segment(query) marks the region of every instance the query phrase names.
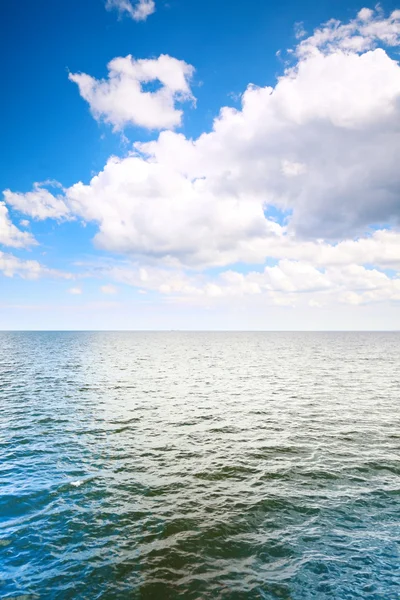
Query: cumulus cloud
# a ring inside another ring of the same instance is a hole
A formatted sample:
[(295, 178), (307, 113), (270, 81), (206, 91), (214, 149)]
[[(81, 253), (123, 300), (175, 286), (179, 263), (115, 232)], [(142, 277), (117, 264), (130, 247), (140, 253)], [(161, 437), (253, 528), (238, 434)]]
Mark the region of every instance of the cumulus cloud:
[(0, 202), (0, 244), (3, 245), (16, 248), (22, 248), (31, 246), (37, 243), (33, 236), (28, 232), (22, 232), (11, 222), (8, 209), (4, 202)]
[(108, 65), (109, 74), (108, 79), (98, 80), (84, 73), (69, 74), (69, 79), (78, 85), (81, 96), (89, 103), (92, 114), (98, 120), (102, 119), (106, 122), (112, 124), (115, 130), (121, 130), (127, 125), (135, 125), (151, 129), (170, 129), (180, 125), (182, 118), (182, 110), (176, 108), (176, 104), (193, 99), (190, 87), (190, 80), (194, 72), (193, 67), (185, 62), (166, 55), (161, 55), (156, 59), (141, 59), (137, 60), (129, 56), (115, 58)]
[[(109, 274), (111, 281), (129, 282), (141, 289), (153, 289), (163, 294), (203, 298), (267, 295), (274, 303), (293, 305), (295, 295), (303, 297), (309, 306), (316, 306), (313, 294), (354, 304), (386, 299), (399, 300), (399, 279), (378, 269), (400, 269), (400, 234), (397, 230), (400, 214), (400, 171), (397, 164), (400, 153), (400, 67), (387, 50), (399, 43), (399, 10), (385, 18), (380, 12), (363, 9), (351, 23), (330, 22), (299, 43), (292, 55), (294, 61), (273, 86), (246, 88), (240, 109), (224, 107), (214, 121), (212, 130), (193, 140), (173, 131), (162, 131), (154, 141), (134, 144), (134, 150), (124, 157), (111, 157), (105, 166), (89, 183), (79, 182), (40, 203), (51, 208), (60, 201), (68, 214), (96, 224), (98, 229), (94, 242), (100, 248), (163, 267), (156, 271), (120, 267)], [(119, 130), (129, 122), (150, 127), (175, 127), (182, 117), (174, 102), (190, 97), (189, 79), (193, 68), (166, 55), (153, 60), (116, 59), (109, 64), (110, 78), (100, 82), (86, 75), (71, 75), (97, 118), (103, 118)], [(188, 268), (226, 267), (235, 263), (264, 264), (269, 257), (278, 263), (245, 274), (230, 270), (213, 279), (185, 273)], [(27, 194), (6, 193), (5, 201), (34, 217), (38, 211), (38, 188)], [(159, 90), (147, 91), (142, 84), (157, 80), (163, 85)]]
[(288, 257), (308, 261), (320, 266), (344, 266), (350, 263), (356, 263), (364, 265), (376, 265), (385, 269), (400, 270), (400, 233), (384, 229), (375, 231), (372, 235), (352, 240), (345, 240), (335, 244), (320, 242), (299, 242), (291, 238), (286, 238), (284, 243), (280, 248), (276, 248), (274, 253), (277, 258)]
[(78, 295), (82, 294), (82, 289), (79, 287), (73, 287), (68, 289), (68, 292), (73, 295)]
[(154, 0), (139, 0), (134, 4), (129, 0), (106, 0), (106, 9), (111, 10), (116, 9), (121, 15), (127, 13), (134, 21), (145, 21), (147, 17), (154, 13), (156, 9)]
[(276, 223), (266, 220), (260, 203), (249, 198), (242, 199), (222, 190), (215, 190), (201, 179), (191, 180), (178, 172), (174, 172), (164, 165), (148, 161), (134, 155), (123, 159), (114, 158), (109, 161), (104, 170), (87, 185), (80, 183), (68, 189), (67, 194), (71, 209), (88, 221), (96, 221), (99, 225), (99, 231), (94, 240), (99, 247), (116, 252), (143, 255), (194, 265), (222, 264), (235, 261), (237, 257), (254, 254), (251, 244), (261, 243), (281, 228)]
[(241, 110), (224, 107), (214, 122), (213, 130), (194, 140), (173, 132), (163, 131), (155, 142), (135, 145), (139, 155), (110, 160), (103, 171), (87, 186), (78, 183), (69, 190), (76, 212), (101, 224), (96, 243), (107, 249), (179, 256), (194, 254), (191, 245), (197, 244), (198, 261), (214, 261), (206, 256), (223, 250), (226, 260), (248, 260), (264, 247), (272, 227), (264, 215), (265, 208), (272, 205), (288, 214), (288, 229), (299, 238), (339, 240), (368, 233), (370, 225), (398, 224), (400, 212), (400, 174), (396, 158), (400, 152), (400, 66), (381, 48), (370, 49), (372, 43), (386, 38), (395, 44), (396, 37), (389, 29), (398, 26), (396, 13), (387, 19), (361, 12), (361, 30), (366, 36), (366, 52), (349, 45), (343, 50), (343, 41), (361, 33), (353, 27), (327, 26), (331, 36), (339, 34), (340, 44), (327, 44), (328, 35), (316, 33), (298, 46), (296, 64), (285, 71), (273, 88), (249, 86), (243, 95)]

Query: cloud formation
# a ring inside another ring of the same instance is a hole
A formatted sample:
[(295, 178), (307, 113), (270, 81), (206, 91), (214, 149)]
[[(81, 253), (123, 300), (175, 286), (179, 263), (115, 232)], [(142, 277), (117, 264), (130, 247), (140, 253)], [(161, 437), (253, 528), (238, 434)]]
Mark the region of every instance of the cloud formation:
[(181, 60), (165, 55), (161, 55), (156, 59), (141, 59), (137, 60), (129, 56), (114, 58), (108, 65), (109, 74), (108, 79), (98, 80), (84, 73), (76, 74), (69, 74), (69, 79), (77, 84), (81, 95), (89, 104), (93, 116), (98, 120), (102, 119), (106, 122), (112, 124), (116, 131), (121, 130), (128, 125), (134, 125), (150, 129), (171, 129), (180, 125), (182, 118), (182, 110), (176, 108), (176, 104), (193, 99), (190, 87), (190, 81), (194, 71), (192, 66)]
[[(364, 10), (349, 25), (329, 24), (299, 44), (296, 50), (297, 62), (285, 71), (275, 86), (260, 88), (250, 85), (243, 94), (241, 110), (224, 107), (214, 122), (212, 131), (192, 140), (179, 133), (164, 130), (154, 142), (135, 145), (135, 152), (124, 158), (111, 157), (103, 170), (87, 185), (79, 183), (66, 190), (66, 201), (73, 213), (100, 225), (95, 244), (107, 250), (153, 256), (189, 264), (214, 265), (238, 261), (259, 262), (269, 255), (272, 238), (277, 235), (280, 244), (281, 227), (264, 215), (272, 205), (286, 216), (285, 232), (299, 239), (339, 241), (369, 234), (370, 228), (398, 224), (400, 212), (400, 172), (396, 161), (400, 151), (400, 66), (381, 48), (370, 49), (379, 39), (396, 43), (397, 11), (386, 19)], [(148, 74), (160, 66), (161, 57), (155, 61), (134, 61), (130, 58), (116, 60), (134, 71), (144, 69)], [(169, 88), (187, 93), (182, 63), (164, 56), (168, 64), (178, 65), (179, 79), (162, 79)], [(105, 82), (104, 97), (114, 97), (113, 83)], [(119, 128), (128, 116), (121, 120), (107, 109), (113, 124)]]
[(5, 202), (16, 210), (37, 220), (51, 219), (60, 220), (70, 218), (70, 211), (66, 204), (62, 195), (56, 196), (45, 187), (48, 186), (62, 190), (62, 186), (56, 182), (49, 182), (34, 183), (32, 191), (24, 194), (12, 192), (9, 188), (3, 192), (4, 196)]
[[(110, 280), (185, 298), (226, 298), (265, 295), (276, 304), (292, 304), (296, 295), (315, 308), (331, 301), (355, 304), (400, 299), (399, 278), (386, 270), (400, 270), (400, 171), (397, 164), (400, 153), (400, 66), (387, 49), (400, 43), (400, 10), (386, 18), (378, 11), (364, 9), (348, 24), (331, 21), (300, 42), (291, 55), (292, 62), (273, 87), (249, 85), (243, 94), (240, 109), (224, 107), (214, 121), (212, 129), (194, 140), (172, 130), (162, 131), (154, 141), (135, 144), (126, 157), (110, 157), (103, 169), (87, 183), (79, 182), (55, 194), (38, 184), (27, 194), (5, 191), (5, 202), (33, 218), (77, 218), (96, 224), (95, 246), (104, 250), (125, 255), (140, 266), (118, 266), (105, 272)], [(78, 84), (81, 95), (89, 102), (94, 117), (111, 123), (116, 131), (131, 123), (151, 129), (172, 129), (181, 123), (182, 112), (175, 103), (192, 98), (189, 85), (194, 67), (164, 54), (157, 59), (116, 58), (109, 63), (109, 79), (100, 81), (84, 74), (70, 74), (70, 79)], [(217, 266), (226, 269), (215, 278), (198, 271)], [(244, 274), (229, 267), (237, 263), (251, 265)], [(157, 81), (162, 87), (146, 89), (146, 85)]]
[(361, 265), (351, 264), (321, 268), (304, 261), (284, 258), (274, 265), (243, 273), (228, 269), (212, 276), (207, 276), (203, 273), (193, 272), (187, 273), (182, 270), (133, 265), (128, 262), (103, 267), (97, 273), (118, 283), (133, 286), (143, 291), (156, 292), (177, 302), (194, 303), (201, 305), (219, 304), (239, 300), (245, 304), (257, 297), (264, 298), (267, 304), (287, 306), (296, 306), (307, 305), (316, 308), (340, 304), (366, 304), (382, 301), (400, 301), (400, 277), (392, 277), (375, 268), (367, 268)]
[(320, 28), (317, 28), (311, 36), (300, 43), (296, 50), (297, 55), (302, 57), (320, 52), (330, 54), (340, 51), (349, 52), (363, 52), (373, 49), (380, 43), (390, 47), (398, 46), (400, 42), (400, 10), (394, 10), (386, 19), (379, 5), (374, 10), (367, 8), (361, 9), (355, 18), (344, 24), (335, 19), (331, 19)]
[(156, 9), (154, 0), (139, 0), (134, 4), (129, 0), (106, 0), (106, 9), (111, 10), (115, 9), (121, 14), (128, 14), (133, 20), (138, 21), (145, 21), (150, 15), (154, 13)]
[(68, 273), (64, 273), (54, 269), (47, 268), (35, 260), (23, 260), (11, 254), (2, 252), (0, 250), (0, 271), (7, 277), (13, 277), (16, 275), (24, 279), (34, 280), (43, 277), (51, 277), (71, 279), (72, 275)]
[(24, 232), (20, 230), (11, 222), (8, 209), (4, 202), (0, 202), (0, 244), (3, 245), (16, 248), (23, 248), (31, 246), (37, 243), (33, 236), (28, 232)]
[(112, 295), (117, 294), (118, 290), (117, 289), (114, 285), (108, 284), (107, 285), (101, 286), (101, 288), (100, 289), (103, 294)]

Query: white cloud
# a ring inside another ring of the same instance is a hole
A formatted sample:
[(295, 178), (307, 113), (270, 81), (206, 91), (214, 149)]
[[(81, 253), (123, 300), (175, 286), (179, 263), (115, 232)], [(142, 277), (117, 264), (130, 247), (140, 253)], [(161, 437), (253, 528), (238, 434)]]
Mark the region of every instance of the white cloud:
[[(96, 244), (107, 250), (156, 257), (180, 263), (203, 265), (228, 264), (235, 261), (262, 262), (276, 246), (282, 243), (282, 228), (265, 218), (264, 210), (271, 205), (286, 212), (288, 232), (301, 243), (301, 238), (341, 240), (368, 234), (370, 225), (398, 224), (400, 212), (400, 171), (397, 164), (400, 147), (398, 128), (400, 116), (400, 66), (381, 48), (360, 53), (325, 42), (338, 30), (340, 42), (353, 34), (354, 26), (330, 26), (324, 36), (317, 32), (298, 46), (298, 63), (285, 72), (274, 88), (249, 86), (243, 95), (241, 111), (224, 107), (214, 122), (212, 131), (192, 140), (171, 131), (163, 131), (155, 142), (135, 145), (137, 153), (123, 158), (111, 158), (103, 170), (86, 185), (79, 183), (66, 190), (63, 200), (58, 197), (49, 198), (47, 204), (62, 200), (72, 212), (99, 225)], [(158, 93), (140, 91), (140, 81), (160, 78), (168, 92), (188, 94), (185, 72), (187, 64), (165, 56), (155, 60), (134, 61), (131, 57), (116, 59), (110, 63), (110, 80), (99, 82), (85, 75), (77, 76), (96, 114), (102, 114), (118, 128), (131, 119), (154, 127), (158, 117), (146, 109), (139, 117), (134, 103), (126, 101), (132, 87), (139, 86), (139, 97)], [(365, 11), (361, 16), (364, 30), (367, 22), (379, 32), (379, 40), (387, 37), (386, 32), (397, 23), (396, 13), (389, 18), (371, 17)], [(38, 194), (35, 189), (31, 194), (17, 195), (20, 204), (34, 205)], [(178, 111), (173, 108), (166, 120), (172, 125)], [(365, 33), (369, 47), (372, 33)], [(16, 205), (14, 195), (7, 198)], [(304, 51), (303, 43), (313, 50)]]
[(265, 219), (261, 204), (248, 198), (243, 199), (223, 190), (214, 189), (205, 181), (198, 179), (193, 181), (161, 164), (151, 162), (135, 156), (130, 156), (124, 159), (111, 158), (104, 170), (87, 185), (80, 183), (73, 186), (66, 192), (73, 213), (81, 215), (85, 220), (99, 222), (99, 232), (94, 240), (98, 246), (111, 251), (162, 258), (176, 263), (197, 264), (226, 264), (247, 253), (249, 258), (255, 255), (257, 251), (251, 244), (262, 243), (281, 229), (279, 225)]
[[(176, 108), (177, 103), (193, 99), (189, 83), (194, 71), (193, 67), (185, 62), (166, 55), (161, 55), (156, 59), (141, 59), (137, 60), (129, 55), (125, 57), (114, 58), (108, 65), (109, 75), (108, 80), (98, 80), (86, 74), (70, 74), (69, 79), (78, 85), (81, 96), (89, 103), (91, 111), (96, 119), (101, 119), (113, 125), (115, 130), (120, 130), (127, 125), (136, 125), (150, 129), (168, 129), (181, 125), (182, 111)], [(145, 86), (155, 82), (156, 86), (147, 90)]]
[(138, 287), (142, 294), (148, 291), (155, 291), (164, 294), (176, 294), (199, 295), (203, 294), (201, 287), (207, 283), (206, 277), (198, 275), (188, 275), (181, 270), (160, 268), (156, 267), (132, 265), (128, 260), (126, 263), (117, 264), (103, 267), (100, 272), (103, 276), (116, 282)]
[(103, 294), (112, 295), (117, 294), (118, 291), (116, 287), (110, 284), (106, 285), (100, 287), (101, 291)]
[(129, 0), (107, 0), (106, 5), (106, 9), (109, 10), (116, 9), (121, 14), (127, 13), (133, 20), (138, 21), (145, 21), (147, 18), (149, 16), (155, 12), (155, 4), (154, 0), (139, 0), (134, 4)]
[(282, 163), (282, 172), (288, 177), (294, 177), (301, 174), (305, 173), (307, 169), (305, 164), (297, 162), (292, 162), (287, 160), (283, 160)]
[(337, 244), (332, 244), (320, 241), (315, 242), (299, 240), (289, 235), (282, 235), (268, 251), (269, 255), (275, 258), (287, 258), (299, 260), (323, 267), (336, 266), (340, 267), (350, 264), (377, 265), (383, 268), (396, 269), (400, 270), (400, 232), (385, 230), (377, 230), (370, 236), (352, 240), (345, 240)]
[(263, 276), (264, 280), (263, 284), (266, 288), (274, 291), (289, 292), (293, 292), (316, 291), (323, 290), (329, 287), (329, 283), (324, 274), (314, 267), (308, 264), (297, 261), (291, 261), (283, 258), (276, 266), (264, 268)]
[(309, 300), (308, 305), (313, 308), (322, 308), (323, 306), (323, 304), (317, 300), (312, 298), (312, 299)]
[(73, 287), (68, 289), (68, 292), (73, 295), (78, 295), (82, 294), (82, 289), (79, 287)]
[(322, 52), (329, 54), (339, 51), (353, 51), (360, 52), (374, 48), (379, 43), (393, 47), (400, 44), (400, 10), (394, 10), (388, 18), (384, 17), (382, 12), (378, 7), (375, 11), (364, 7), (358, 13), (356, 18), (345, 24), (335, 19), (329, 21), (322, 27), (315, 30), (312, 36), (300, 43), (297, 49), (297, 54), (301, 56)]
[(69, 211), (61, 194), (57, 196), (53, 195), (45, 186), (60, 188), (61, 193), (62, 187), (59, 183), (51, 181), (51, 182), (34, 183), (32, 191), (24, 194), (12, 192), (8, 189), (3, 192), (4, 196), (5, 202), (16, 210), (37, 220), (43, 220), (48, 218), (61, 220), (69, 217)]
[(22, 232), (11, 222), (8, 210), (4, 202), (0, 202), (0, 244), (11, 247), (22, 248), (31, 246), (37, 243), (33, 236), (28, 232)]
[(302, 22), (297, 22), (296, 24), (295, 22), (294, 29), (295, 37), (298, 41), (299, 40), (307, 35), (307, 33), (304, 27), (304, 23)]
[(6, 277), (13, 277), (17, 275), (24, 279), (29, 279), (34, 280), (43, 277), (59, 277), (67, 279), (71, 279), (72, 275), (68, 273), (64, 273), (57, 270), (48, 268), (42, 265), (37, 260), (23, 260), (11, 254), (5, 253), (0, 251), (0, 270)]
[(145, 291), (157, 292), (170, 301), (208, 306), (214, 304), (229, 306), (230, 302), (240, 301), (244, 307), (255, 298), (264, 298), (265, 305), (316, 307), (331, 307), (339, 304), (367, 304), (388, 301), (400, 302), (400, 276), (391, 277), (379, 270), (351, 264), (341, 267), (316, 268), (308, 263), (297, 260), (282, 259), (275, 266), (267, 266), (261, 270), (244, 273), (233, 270), (224, 271), (214, 276), (193, 272), (188, 274), (181, 270), (152, 267), (142, 267), (127, 263), (117, 264), (100, 269), (102, 276), (114, 281), (134, 286), (143, 293)]
[[(297, 63), (285, 71), (274, 87), (249, 86), (243, 95), (241, 110), (224, 107), (214, 122), (212, 130), (193, 140), (171, 131), (162, 131), (154, 142), (134, 145), (134, 151), (123, 158), (111, 157), (105, 166), (88, 184), (80, 182), (41, 203), (51, 207), (59, 200), (68, 213), (97, 224), (96, 246), (129, 256), (142, 263), (142, 269), (116, 265), (108, 274), (111, 281), (127, 283), (171, 297), (176, 296), (219, 301), (228, 297), (266, 297), (273, 303), (290, 306), (300, 301), (312, 306), (334, 302), (363, 303), (399, 299), (399, 280), (378, 269), (400, 269), (400, 234), (397, 230), (400, 214), (400, 172), (397, 158), (400, 154), (400, 66), (383, 48), (374, 48), (380, 41), (393, 46), (398, 40), (398, 10), (388, 18), (365, 9), (348, 25), (330, 23), (299, 44), (295, 55)], [(130, 122), (150, 127), (177, 125), (176, 96), (189, 96), (187, 64), (168, 57), (138, 62), (129, 57), (110, 62), (110, 79), (99, 82), (86, 75), (72, 75), (97, 117), (101, 115), (118, 129)], [(185, 268), (233, 265), (238, 262), (263, 265), (267, 258), (276, 259), (278, 264), (245, 274), (232, 269), (215, 278), (184, 272)], [(144, 92), (141, 83), (159, 79), (171, 96), (170, 112), (157, 111), (145, 110), (147, 99), (158, 92)], [(31, 217), (37, 208), (36, 189), (27, 194), (6, 195), (6, 200), (17, 196), (19, 204)], [(269, 207), (275, 207), (285, 215), (284, 225), (274, 222)], [(132, 100), (137, 94), (147, 97), (141, 113)], [(158, 269), (143, 267), (146, 262)]]

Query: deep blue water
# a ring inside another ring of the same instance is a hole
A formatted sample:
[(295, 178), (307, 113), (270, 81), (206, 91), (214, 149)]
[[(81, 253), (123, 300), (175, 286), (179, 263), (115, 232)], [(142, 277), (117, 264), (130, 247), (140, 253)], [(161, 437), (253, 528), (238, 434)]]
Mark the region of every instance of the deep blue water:
[(400, 599), (400, 333), (180, 333), (0, 332), (0, 598), (39, 599), (218, 599), (249, 600)]

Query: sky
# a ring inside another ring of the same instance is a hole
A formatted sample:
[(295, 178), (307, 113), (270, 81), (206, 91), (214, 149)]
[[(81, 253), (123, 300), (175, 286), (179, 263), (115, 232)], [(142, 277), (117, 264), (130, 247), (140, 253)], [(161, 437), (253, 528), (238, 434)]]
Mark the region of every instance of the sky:
[(279, 330), (400, 330), (400, 57), (400, 6), (390, 1), (375, 5), (339, 0), (312, 2), (255, 0), (249, 4), (228, 0), (3, 0), (0, 4), (0, 54), (4, 88), (0, 98), (1, 129), (0, 144), (0, 329)]

